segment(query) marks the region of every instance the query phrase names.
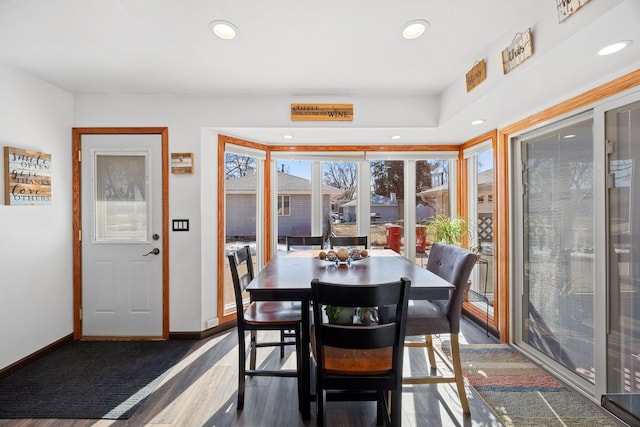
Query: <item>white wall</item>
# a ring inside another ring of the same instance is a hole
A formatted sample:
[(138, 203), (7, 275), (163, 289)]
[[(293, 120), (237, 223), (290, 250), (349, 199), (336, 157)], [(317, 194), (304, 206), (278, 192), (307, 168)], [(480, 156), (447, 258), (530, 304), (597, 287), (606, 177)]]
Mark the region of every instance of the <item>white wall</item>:
[[(169, 175), (169, 217), (190, 219), (190, 232), (170, 233), (170, 332), (187, 332), (200, 331), (210, 327), (217, 317), (217, 148), (218, 128), (235, 127), (290, 126), (288, 107), (296, 98), (278, 97), (235, 97), (225, 98), (146, 95), (76, 95), (75, 100), (75, 127), (169, 127), (169, 152), (194, 152), (194, 175)], [(418, 98), (367, 97), (347, 100), (354, 103), (362, 113), (358, 125), (364, 127), (387, 123), (399, 123), (414, 124), (433, 114), (433, 105)], [(334, 98), (328, 100), (315, 97), (314, 102), (342, 102)]]
[[(15, 69), (0, 65), (0, 145), (49, 153), (52, 157), (52, 201), (50, 206), (0, 206), (0, 369), (9, 365), (73, 332), (72, 230), (71, 157), (71, 130), (73, 123), (73, 95)], [(4, 201), (4, 177), (0, 189), (0, 200)], [(0, 169), (0, 176), (4, 176), (4, 157)]]

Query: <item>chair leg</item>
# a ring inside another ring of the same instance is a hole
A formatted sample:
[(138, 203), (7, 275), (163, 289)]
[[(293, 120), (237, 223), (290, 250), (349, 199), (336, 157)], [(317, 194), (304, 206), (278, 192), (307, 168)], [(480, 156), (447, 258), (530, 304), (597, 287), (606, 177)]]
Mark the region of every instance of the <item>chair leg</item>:
[(433, 343), (432, 336), (430, 335), (425, 335), (425, 342), (427, 350), (428, 357), (431, 370), (436, 370), (437, 366), (436, 365), (435, 355), (433, 347)]
[(295, 328), (295, 338), (296, 342), (295, 346), (296, 350), (296, 362), (297, 384), (298, 394), (299, 410), (302, 411), (302, 395), (303, 391), (302, 384), (302, 353), (301, 338), (301, 328)]
[(250, 369), (255, 371), (256, 367), (256, 353), (257, 345), (256, 347), (257, 341), (257, 331), (253, 330), (250, 333), (251, 337), (250, 338)]
[(285, 330), (281, 330), (280, 333), (280, 340), (282, 344), (280, 346), (280, 357), (281, 359), (284, 358), (285, 346), (284, 347), (285, 337)]
[(401, 427), (402, 407), (402, 387), (401, 383), (397, 389), (389, 392), (389, 398), (388, 407), (391, 412), (390, 416), (391, 420), (391, 427)]
[(463, 411), (465, 414), (469, 414), (470, 410), (464, 384), (464, 380), (461, 363), (459, 343), (458, 334), (451, 334), (451, 349), (452, 359), (456, 381), (457, 388), (459, 395)]
[(388, 392), (381, 390), (377, 390), (377, 412), (376, 425), (381, 426), (385, 424), (385, 412), (386, 414), (385, 408), (388, 408), (389, 403), (387, 399), (388, 399)]
[(316, 365), (316, 423), (317, 427), (323, 427), (326, 419), (326, 393), (324, 389), (324, 385), (320, 371), (320, 367)]
[(238, 373), (238, 381), (237, 410), (242, 410), (244, 405), (244, 397), (246, 373), (246, 351), (244, 335), (244, 331), (239, 331), (238, 338), (239, 336), (238, 345), (239, 356)]

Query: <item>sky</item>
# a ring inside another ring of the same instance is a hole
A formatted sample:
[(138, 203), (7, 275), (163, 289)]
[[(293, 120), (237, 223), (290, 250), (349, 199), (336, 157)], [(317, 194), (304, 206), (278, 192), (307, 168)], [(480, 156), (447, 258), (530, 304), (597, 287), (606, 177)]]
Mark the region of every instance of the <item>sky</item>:
[[(280, 160), (276, 163), (280, 171), (283, 163), (285, 165), (285, 169), (289, 174), (310, 180), (311, 174), (311, 163), (308, 161), (284, 160)], [(478, 173), (493, 168), (492, 157), (492, 150), (488, 150), (479, 154), (478, 158), (479, 162), (479, 168)]]

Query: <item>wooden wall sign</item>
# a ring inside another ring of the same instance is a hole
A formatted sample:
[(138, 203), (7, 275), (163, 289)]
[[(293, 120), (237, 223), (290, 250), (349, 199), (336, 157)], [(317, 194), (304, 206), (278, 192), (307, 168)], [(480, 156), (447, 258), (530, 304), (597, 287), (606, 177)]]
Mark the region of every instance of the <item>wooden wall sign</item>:
[(477, 61), (469, 72), (466, 73), (466, 80), (467, 92), (469, 92), (476, 87), (486, 79), (486, 65), (484, 59), (480, 60), (482, 61)]
[(353, 104), (291, 104), (291, 121), (353, 121)]
[(51, 180), (52, 176), (51, 159), (51, 155), (38, 152), (9, 147), (4, 147), (5, 169), (5, 205), (51, 205)]
[(521, 64), (526, 60), (533, 55), (534, 50), (531, 29), (529, 29), (523, 33), (517, 33), (512, 42), (507, 48), (502, 51), (502, 55), (503, 71), (505, 75)]
[(562, 22), (575, 12), (590, 0), (556, 0), (557, 4), (558, 16), (559, 22)]
[(176, 174), (194, 174), (193, 153), (171, 153), (171, 173)]

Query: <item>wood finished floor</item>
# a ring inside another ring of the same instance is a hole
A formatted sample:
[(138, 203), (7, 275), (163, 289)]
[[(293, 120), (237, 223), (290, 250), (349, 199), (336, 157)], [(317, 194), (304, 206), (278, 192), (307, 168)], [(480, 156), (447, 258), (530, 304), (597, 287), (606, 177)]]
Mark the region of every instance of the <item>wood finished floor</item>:
[[(295, 379), (258, 377), (247, 380), (244, 411), (236, 412), (237, 358), (237, 334), (235, 328), (224, 333), (196, 343), (187, 356), (169, 372), (163, 382), (133, 415), (129, 420), (16, 419), (0, 421), (1, 427), (90, 426), (218, 426), (277, 427), (315, 426), (315, 404), (312, 404), (312, 419), (304, 421), (299, 414)], [(471, 416), (462, 413), (454, 384), (429, 385), (405, 386), (403, 390), (403, 426), (502, 426), (501, 422), (471, 389), (467, 388), (471, 411)], [(375, 402), (329, 402), (327, 408), (327, 425), (356, 427), (365, 426), (375, 426)], [(470, 343), (497, 342), (469, 321), (464, 320), (462, 325), (461, 344)], [(423, 349), (406, 348), (405, 369), (411, 372), (426, 372), (427, 365)], [(285, 358), (281, 360), (277, 350), (262, 349), (259, 353), (263, 358), (258, 361), (265, 365), (294, 367), (293, 351), (288, 349)]]

